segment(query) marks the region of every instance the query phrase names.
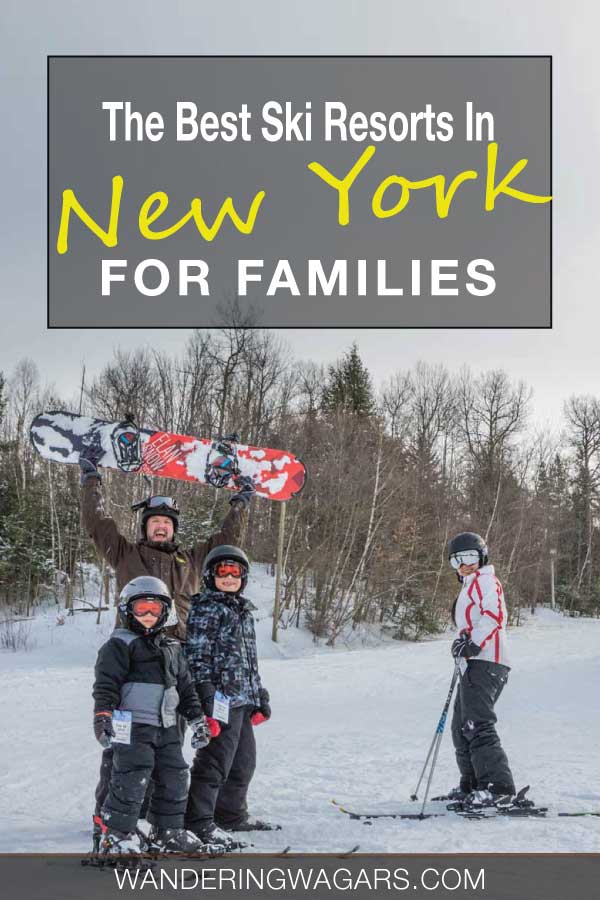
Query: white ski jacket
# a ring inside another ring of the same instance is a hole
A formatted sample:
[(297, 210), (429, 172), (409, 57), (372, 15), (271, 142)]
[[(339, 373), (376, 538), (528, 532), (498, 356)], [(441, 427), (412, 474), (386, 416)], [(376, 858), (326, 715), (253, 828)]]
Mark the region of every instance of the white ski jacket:
[(485, 660), (510, 666), (507, 650), (507, 636), (506, 632), (507, 614), (502, 585), (496, 576), (493, 565), (485, 565), (471, 575), (465, 577), (455, 606), (455, 616), (457, 632), (467, 631), (472, 641), (481, 648), (481, 653), (472, 660)]

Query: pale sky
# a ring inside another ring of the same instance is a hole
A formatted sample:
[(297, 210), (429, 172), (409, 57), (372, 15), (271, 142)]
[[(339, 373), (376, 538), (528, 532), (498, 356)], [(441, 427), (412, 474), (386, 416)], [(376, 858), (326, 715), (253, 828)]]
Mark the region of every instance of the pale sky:
[(563, 401), (571, 394), (600, 394), (598, 350), (600, 327), (595, 266), (598, 254), (600, 114), (597, 93), (600, 77), (597, 38), (600, 16), (592, 1), (487, 4), (430, 0), (419, 8), (390, 0), (363, 2), (310, 0), (294, 5), (271, 0), (251, 4), (237, 0), (207, 5), (194, 0), (106, 0), (101, 4), (56, 0), (51, 5), (39, 0), (4, 0), (2, 7), (2, 42), (0, 92), (2, 96), (2, 210), (3, 214), (0, 369), (8, 373), (22, 356), (35, 358), (45, 379), (66, 395), (73, 394), (83, 360), (91, 373), (101, 368), (117, 345), (125, 349), (147, 343), (165, 350), (180, 348), (188, 334), (183, 331), (46, 331), (46, 229), (46, 55), (74, 53), (217, 54), (553, 54), (554, 60), (554, 326), (552, 331), (393, 331), (321, 330), (281, 332), (296, 356), (325, 362), (336, 358), (356, 339), (363, 359), (378, 382), (421, 359), (457, 370), (466, 363), (477, 369), (501, 367), (534, 387), (535, 419), (550, 423), (557, 421)]

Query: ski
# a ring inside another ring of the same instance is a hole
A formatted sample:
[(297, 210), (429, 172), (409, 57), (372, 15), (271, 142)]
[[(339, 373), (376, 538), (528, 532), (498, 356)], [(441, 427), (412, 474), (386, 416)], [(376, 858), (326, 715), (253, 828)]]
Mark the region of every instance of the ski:
[[(448, 803), (444, 811), (427, 813), (402, 810), (385, 810), (370, 812), (360, 812), (349, 809), (334, 801), (331, 802), (342, 812), (356, 820), (364, 820), (366, 824), (375, 819), (385, 818), (415, 820), (420, 820), (438, 817), (447, 817), (448, 812), (467, 819), (499, 818), (504, 817), (514, 818), (537, 817), (546, 817), (548, 812), (547, 807), (540, 807), (525, 797), (530, 787), (526, 786), (515, 795), (510, 806), (484, 806), (480, 808), (465, 806), (462, 800)], [(443, 801), (444, 797), (437, 797), (435, 801)]]
[(557, 817), (600, 817), (600, 811), (575, 811), (573, 812), (559, 812)]
[[(389, 812), (363, 812), (347, 809), (339, 804), (335, 803), (336, 808), (354, 820), (362, 820), (364, 824), (369, 824), (375, 820), (387, 818), (391, 819), (419, 821), (434, 818), (449, 818), (453, 816), (472, 820), (508, 818), (546, 818), (549, 810), (543, 807), (518, 808), (503, 810), (492, 808), (480, 810), (449, 810), (442, 812), (422, 813), (411, 813), (407, 811)], [(564, 814), (557, 815), (586, 815), (586, 813)]]
[(361, 812), (347, 809), (334, 801), (334, 806), (354, 820), (363, 820), (364, 824), (370, 824), (374, 820), (385, 818), (412, 820), (419, 820), (438, 817), (448, 818), (454, 815), (467, 819), (497, 819), (505, 817), (510, 818), (573, 818), (600, 817), (600, 810), (587, 810), (562, 812), (554, 812), (546, 807), (532, 807), (521, 809), (517, 808), (505, 810), (490, 808), (479, 810), (449, 810), (442, 812), (424, 814), (404, 812)]
[(357, 820), (367, 820), (383, 818), (402, 819), (415, 819), (417, 820), (436, 817), (443, 817), (445, 813), (415, 813), (400, 811), (396, 812), (392, 811), (386, 811), (370, 813), (364, 812), (357, 812), (346, 808), (333, 799), (332, 804), (341, 812), (347, 815), (352, 819)]
[(449, 810), (449, 812), (467, 819), (496, 819), (505, 817), (514, 818), (525, 818), (529, 817), (538, 818), (547, 818), (548, 808), (532, 806), (523, 808), (516, 807), (505, 809), (500, 809), (492, 807), (482, 809), (468, 810)]

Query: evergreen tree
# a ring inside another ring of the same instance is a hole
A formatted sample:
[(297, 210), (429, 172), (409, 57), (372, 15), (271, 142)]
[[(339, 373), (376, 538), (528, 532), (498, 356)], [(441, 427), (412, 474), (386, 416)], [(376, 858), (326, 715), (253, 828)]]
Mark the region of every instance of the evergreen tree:
[(371, 379), (368, 369), (364, 365), (359, 354), (357, 344), (354, 342), (341, 361), (329, 366), (327, 382), (323, 390), (321, 405), (325, 412), (343, 411), (366, 416), (371, 415), (374, 411), (374, 403)]

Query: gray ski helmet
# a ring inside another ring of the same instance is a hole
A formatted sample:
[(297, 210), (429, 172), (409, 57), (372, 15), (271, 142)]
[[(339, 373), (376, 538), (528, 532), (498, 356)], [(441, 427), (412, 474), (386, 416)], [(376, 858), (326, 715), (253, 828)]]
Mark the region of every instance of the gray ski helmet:
[(145, 502), (143, 509), (141, 523), (141, 529), (143, 537), (147, 538), (146, 527), (148, 519), (154, 516), (165, 516), (171, 519), (173, 523), (174, 534), (177, 532), (179, 523), (179, 509), (174, 498), (159, 495), (149, 497)]
[(487, 546), (484, 540), (479, 534), (471, 532), (464, 532), (458, 534), (448, 542), (448, 559), (459, 552), (471, 550), (479, 551), (480, 566), (486, 565), (489, 559)]
[(239, 593), (243, 591), (247, 585), (250, 563), (244, 551), (237, 547), (232, 545), (219, 545), (211, 550), (204, 560), (203, 573), (204, 582), (207, 587), (212, 590), (216, 590), (213, 571), (215, 565), (219, 562), (230, 561), (240, 563), (242, 570), (242, 581)]
[[(152, 576), (138, 576), (127, 583), (123, 588), (120, 594), (118, 608), (121, 621), (127, 628), (138, 633), (147, 634), (155, 633), (163, 627), (167, 620), (171, 609), (172, 601), (167, 585), (161, 580)], [(134, 600), (143, 598), (156, 599), (163, 602), (163, 612), (151, 629), (144, 629), (132, 614), (131, 605)]]

